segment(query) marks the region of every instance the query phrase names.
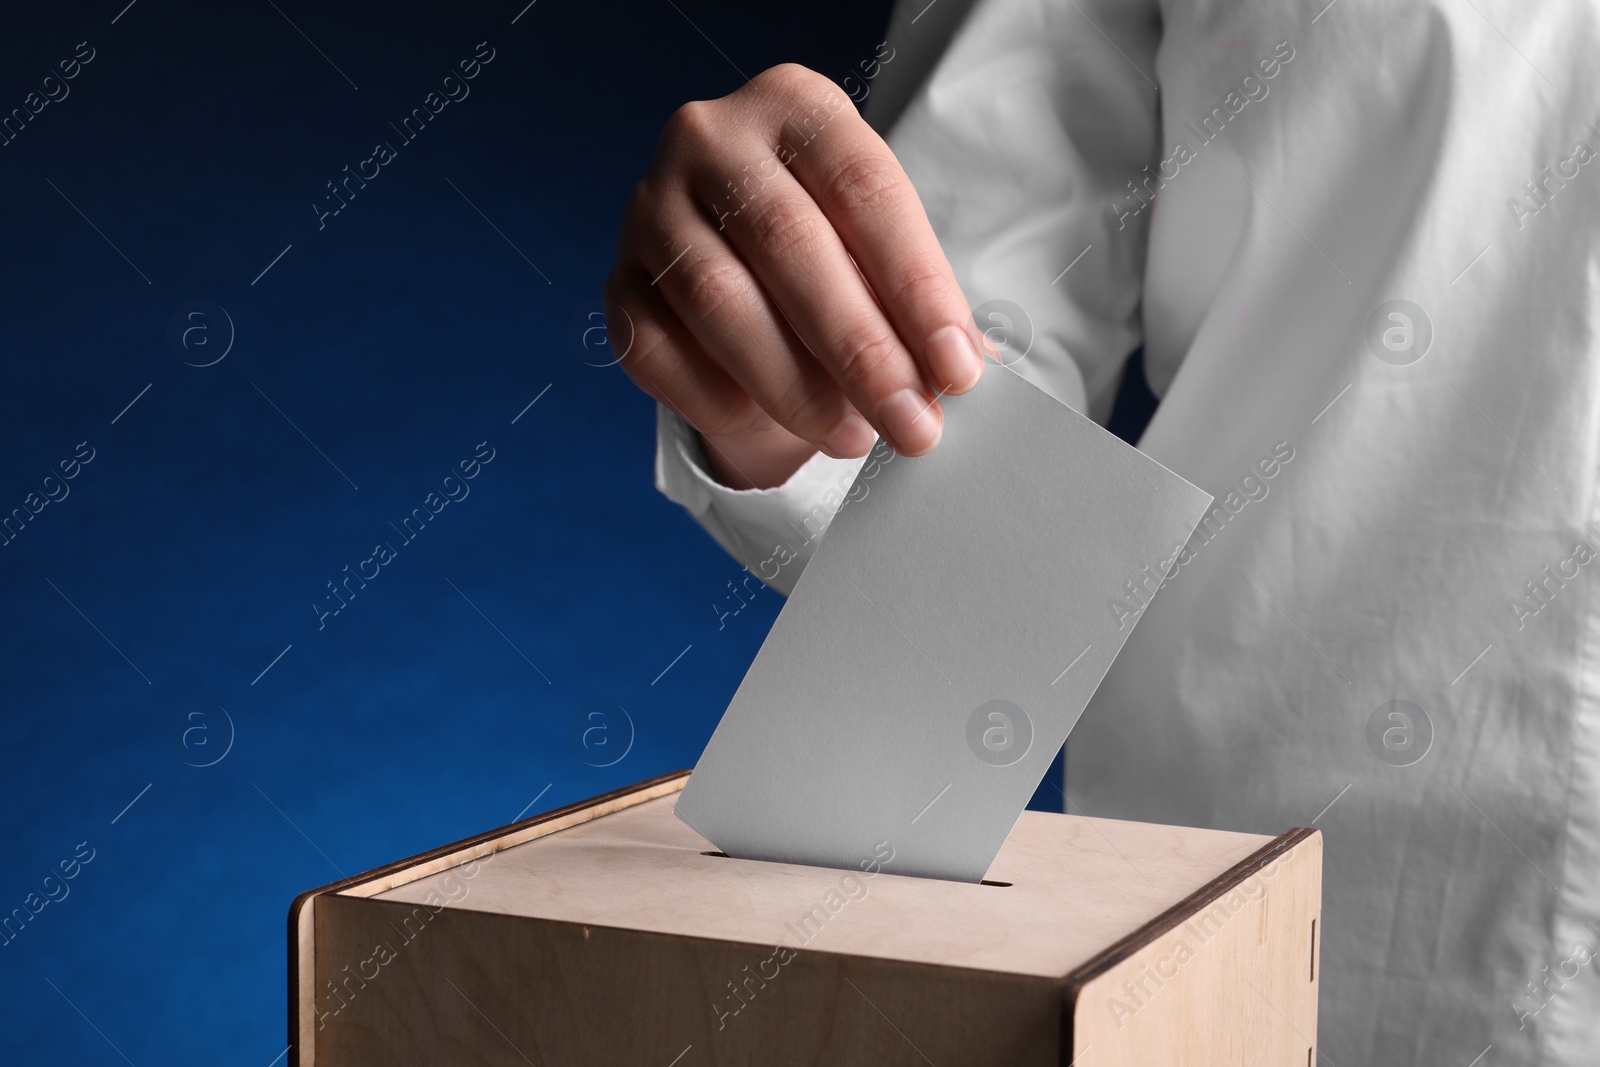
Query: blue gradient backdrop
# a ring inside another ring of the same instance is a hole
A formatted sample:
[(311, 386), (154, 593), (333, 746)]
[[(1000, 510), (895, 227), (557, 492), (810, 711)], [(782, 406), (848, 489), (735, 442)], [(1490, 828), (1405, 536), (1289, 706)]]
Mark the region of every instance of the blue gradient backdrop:
[[(668, 114), (685, 99), (720, 96), (772, 63), (793, 59), (840, 77), (879, 41), (887, 5), (830, 0), (790, 6), (683, 0), (624, 5), (553, 0), (394, 6), (251, 0), (234, 6), (115, 0), (0, 15), (0, 115), (22, 106), (60, 61), (92, 48), (94, 58), (0, 150), (5, 239), (0, 274), (0, 515), (56, 495), (0, 549), (4, 636), (1, 914), (25, 913), (0, 947), (0, 1063), (272, 1064), (285, 1047), (285, 910), (298, 891), (694, 761), (782, 603), (767, 591), (719, 627), (715, 610), (741, 569), (650, 484), (654, 405), (574, 340), (608, 270), (620, 210)], [(495, 57), (410, 145), (390, 129), (485, 40)], [(494, 460), (408, 545), (392, 529), (486, 440)], [(313, 205), (380, 140), (397, 144), (398, 156), (320, 231)], [(321, 629), (313, 605), (385, 540), (398, 555)], [(618, 706), (606, 744), (583, 748), (573, 718), (596, 701)], [(44, 480), (84, 444), (93, 457), (69, 482)], [(70, 882), (45, 877), (91, 848)], [(173, 320), (200, 329), (176, 344)]]

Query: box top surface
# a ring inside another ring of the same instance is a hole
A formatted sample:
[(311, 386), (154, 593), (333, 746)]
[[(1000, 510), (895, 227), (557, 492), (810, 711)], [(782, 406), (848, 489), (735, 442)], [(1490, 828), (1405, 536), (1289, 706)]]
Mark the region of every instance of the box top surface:
[(843, 870), (705, 856), (714, 847), (672, 814), (676, 796), (666, 794), (380, 892), (358, 893), (377, 899), (609, 927), (1051, 978), (1064, 976), (1270, 842), (1271, 837), (1024, 811), (987, 875), (1010, 886), (982, 885), (893, 875), (892, 849), (880, 849), (881, 873), (872, 874), (873, 857), (863, 857), (866, 870)]

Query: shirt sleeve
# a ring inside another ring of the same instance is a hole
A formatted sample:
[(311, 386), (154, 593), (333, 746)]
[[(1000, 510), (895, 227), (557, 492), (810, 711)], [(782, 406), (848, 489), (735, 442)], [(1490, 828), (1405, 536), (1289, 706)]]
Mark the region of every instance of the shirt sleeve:
[(658, 403), (655, 485), (663, 494), (686, 509), (739, 563), (776, 591), (787, 597), (832, 518), (849, 493), (858, 472), (869, 457), (839, 460), (817, 452), (781, 486), (768, 489), (734, 490), (717, 482), (707, 469), (698, 433), (671, 409)]
[[(923, 0), (898, 3), (885, 43), (842, 84), (893, 148), (912, 179), (981, 327), (1000, 345), (1005, 361), (1030, 381), (1101, 422), (1109, 416), (1129, 356), (1140, 342), (1139, 304), (1149, 212), (1129, 209), (1142, 202), (1130, 192), (1143, 167), (1159, 160), (1154, 70), (1161, 23), (1153, 0), (943, 0), (933, 9)], [(697, 433), (671, 410), (658, 405), (657, 487), (688, 510), (737, 561), (787, 596), (864, 462), (814, 455), (782, 487), (733, 491), (708, 474)]]
[[(1160, 12), (1152, 0), (976, 0), (969, 8), (925, 80), (910, 94), (893, 84), (900, 55), (885, 64), (873, 93), (885, 93), (876, 124), (891, 123), (887, 139), (909, 174), (980, 326), (997, 342), (1007, 363), (1035, 384), (1102, 423), (1109, 417), (1130, 355), (1142, 341), (1140, 309), (1148, 226), (1160, 158), (1156, 60), (1161, 34)], [(915, 45), (924, 0), (900, 4), (891, 23), (890, 45), (898, 29)]]

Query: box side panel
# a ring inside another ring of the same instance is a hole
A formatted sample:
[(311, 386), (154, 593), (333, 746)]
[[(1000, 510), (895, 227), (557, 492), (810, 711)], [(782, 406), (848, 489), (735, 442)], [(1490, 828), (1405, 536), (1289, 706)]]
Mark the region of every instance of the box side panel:
[(1060, 1061), (1061, 985), (1043, 979), (464, 911), (330, 895), (319, 900), (314, 1031), (317, 1067), (459, 1063), (492, 1064), (650, 1064), (698, 1067), (757, 1063), (838, 1067), (945, 1064), (1055, 1067)]
[(1298, 1067), (1315, 1062), (1321, 890), (1321, 835), (1307, 832), (1272, 849), (1184, 904), (1136, 944), (1124, 945), (1070, 981), (1069, 1061), (1081, 1067), (1147, 1067), (1153, 1063), (1178, 1067)]
[(291, 904), (288, 920), (288, 1023), (289, 1045), (287, 1067), (316, 1067), (314, 1033), (318, 1011), (313, 990), (314, 953), (321, 900), (334, 892), (366, 897), (421, 879), (433, 873), (496, 854), (505, 849), (681, 791), (689, 772), (678, 771), (585, 801), (579, 802), (406, 859), (300, 894)]

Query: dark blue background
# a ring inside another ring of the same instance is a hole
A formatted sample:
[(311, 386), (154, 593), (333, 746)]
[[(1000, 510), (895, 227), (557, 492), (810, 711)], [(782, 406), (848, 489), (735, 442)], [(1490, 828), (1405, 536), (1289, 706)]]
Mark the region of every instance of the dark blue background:
[[(715, 610), (741, 569), (650, 484), (654, 405), (575, 341), (608, 270), (621, 208), (666, 116), (685, 99), (722, 96), (768, 65), (794, 59), (840, 77), (880, 40), (887, 4), (752, 5), (708, 0), (622, 4), (540, 0), (511, 24), (526, 0), (438, 5), (188, 4), (114, 1), (6, 13), (0, 40), (0, 114), (9, 113), (85, 40), (96, 56), (0, 155), (5, 242), (0, 274), (0, 515), (18, 507), (84, 441), (95, 457), (0, 553), (5, 639), (0, 915), (20, 907), (83, 841), (95, 856), (0, 952), (0, 1062), (271, 1064), (285, 1047), (285, 909), (298, 891), (568, 802), (693, 763), (782, 602), (768, 591), (719, 627)], [(485, 39), (497, 55), (411, 145), (390, 129)], [(485, 440), (496, 457), (408, 546), (391, 530)], [(313, 205), (381, 139), (399, 155), (320, 232)], [(311, 605), (385, 540), (399, 556), (320, 630)], [(625, 708), (635, 731), (614, 711), (608, 748), (581, 746), (574, 716), (597, 705)], [(236, 341), (217, 365), (229, 328), (213, 310), (183, 348), (170, 324), (205, 305), (227, 309)]]

